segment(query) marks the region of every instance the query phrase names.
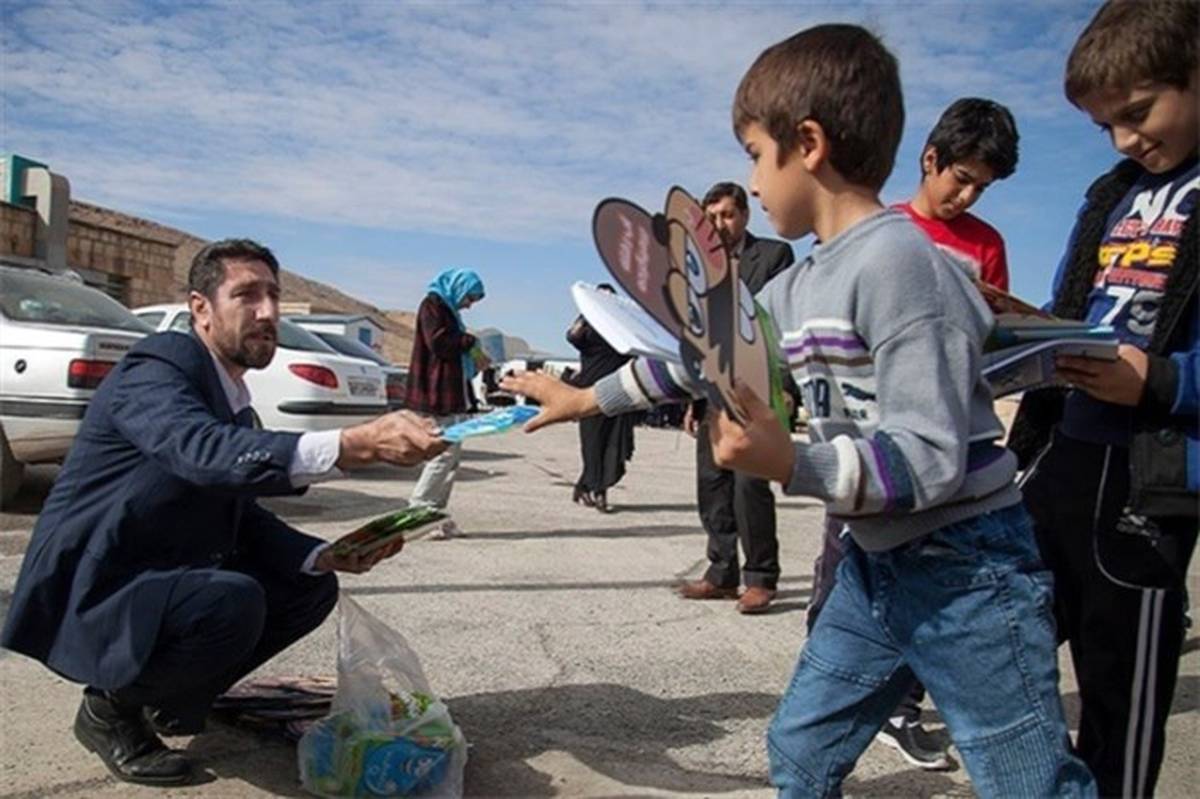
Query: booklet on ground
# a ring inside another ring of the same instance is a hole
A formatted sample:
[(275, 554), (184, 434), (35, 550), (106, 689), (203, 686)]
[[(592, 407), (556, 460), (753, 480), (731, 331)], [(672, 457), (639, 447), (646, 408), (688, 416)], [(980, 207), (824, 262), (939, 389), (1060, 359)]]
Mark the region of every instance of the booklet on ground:
[(1020, 392), (1053, 385), (1065, 385), (1065, 381), (1059, 376), (1055, 364), (1055, 358), (1064, 355), (1086, 357), (1111, 361), (1116, 359), (1118, 343), (1115, 338), (1102, 339), (1086, 338), (1047, 339), (987, 353), (983, 357), (983, 373), (997, 398)]
[(679, 342), (645, 311), (631, 300), (613, 293), (601, 290), (586, 282), (575, 282), (571, 288), (572, 298), (583, 317), (613, 349), (622, 354), (640, 356), (681, 364), (682, 360), (679, 354)]
[(356, 553), (360, 558), (370, 554), (379, 548), (393, 542), (398, 538), (412, 539), (447, 518), (447, 514), (434, 508), (425, 506), (417, 506), (396, 511), (377, 518), (334, 541), (332, 547), (336, 556), (343, 557)]

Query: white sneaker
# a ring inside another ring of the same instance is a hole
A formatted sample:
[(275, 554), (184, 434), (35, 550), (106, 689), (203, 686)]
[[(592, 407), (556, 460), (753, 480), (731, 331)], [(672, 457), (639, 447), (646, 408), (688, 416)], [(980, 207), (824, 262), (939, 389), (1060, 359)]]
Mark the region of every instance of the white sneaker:
[(462, 538), (466, 535), (453, 519), (447, 519), (431, 532), (428, 536), (430, 540), (448, 540), (454, 538)]

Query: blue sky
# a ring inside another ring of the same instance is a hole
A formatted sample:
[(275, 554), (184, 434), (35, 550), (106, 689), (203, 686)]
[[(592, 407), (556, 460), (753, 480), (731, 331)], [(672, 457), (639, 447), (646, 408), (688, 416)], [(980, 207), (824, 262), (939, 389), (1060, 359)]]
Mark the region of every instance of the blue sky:
[[(959, 96), (987, 96), (1011, 107), (1022, 135), (1018, 173), (990, 189), (974, 210), (995, 225), (1007, 240), (1014, 291), (1041, 303), (1084, 189), (1116, 157), (1102, 134), (1062, 97), (1061, 82), (1066, 55), (1099, 1), (805, 3), (557, 3), (227, 2), (40, 2), (0, 0), (0, 150), (39, 159), (70, 179), (74, 197), (149, 217), (207, 238), (248, 235), (272, 246), (286, 266), (384, 308), (415, 309), (428, 279), (445, 265), (475, 267), (485, 279), (489, 297), (466, 314), (468, 325), (497, 326), (546, 350), (568, 353), (563, 335), (574, 315), (567, 288), (575, 280), (599, 281), (604, 273), (590, 239), (591, 210), (604, 196), (624, 196), (656, 210), (673, 183), (699, 194), (718, 179), (746, 180), (749, 165), (730, 131), (730, 101), (742, 73), (763, 48), (809, 25), (832, 21), (862, 23), (878, 33), (900, 61), (906, 108), (905, 133), (884, 201), (906, 200), (916, 185), (919, 147), (942, 109)], [(751, 230), (771, 236), (770, 225), (752, 202)]]

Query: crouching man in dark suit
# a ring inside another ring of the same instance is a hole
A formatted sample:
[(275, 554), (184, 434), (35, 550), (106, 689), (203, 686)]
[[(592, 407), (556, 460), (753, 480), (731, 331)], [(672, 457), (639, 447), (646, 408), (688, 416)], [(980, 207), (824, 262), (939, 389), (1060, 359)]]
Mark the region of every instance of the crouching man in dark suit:
[(182, 753), (166, 748), (157, 735), (200, 733), (213, 700), (234, 682), (316, 628), (334, 607), (338, 591), (334, 571), (364, 572), (403, 546), (386, 547), (366, 559), (336, 557), (323, 540), (298, 532), (257, 504), (256, 497), (297, 493), (309, 484), (376, 461), (411, 466), (445, 449), (433, 428), (408, 412), (391, 413), (356, 427), (302, 435), (253, 429), (244, 372), (265, 367), (274, 356), (279, 308), (278, 262), (268, 249), (245, 239), (210, 244), (195, 257), (188, 277), (192, 334), (168, 332), (150, 336), (134, 346), (97, 390), (64, 466), (36, 524), (13, 595), (0, 645), (37, 659), (64, 677), (87, 684), (74, 724), (75, 736), (122, 781), (167, 785), (189, 781), (190, 765)]

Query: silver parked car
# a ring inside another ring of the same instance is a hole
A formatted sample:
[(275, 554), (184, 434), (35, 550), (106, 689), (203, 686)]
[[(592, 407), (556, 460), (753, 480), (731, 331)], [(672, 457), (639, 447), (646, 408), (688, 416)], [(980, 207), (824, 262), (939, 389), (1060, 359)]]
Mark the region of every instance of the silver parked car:
[(109, 296), (82, 283), (77, 277), (26, 266), (0, 262), (0, 502), (6, 503), (18, 492), (26, 464), (57, 462), (65, 457), (96, 387), (133, 344), (153, 330)]
[(309, 328), (301, 322), (296, 322), (335, 350), (344, 355), (371, 361), (380, 366), (385, 378), (388, 406), (390, 410), (404, 408), (408, 368), (393, 364), (366, 344), (341, 334)]

